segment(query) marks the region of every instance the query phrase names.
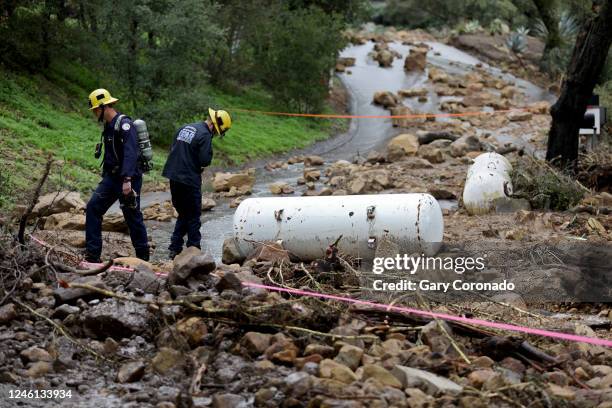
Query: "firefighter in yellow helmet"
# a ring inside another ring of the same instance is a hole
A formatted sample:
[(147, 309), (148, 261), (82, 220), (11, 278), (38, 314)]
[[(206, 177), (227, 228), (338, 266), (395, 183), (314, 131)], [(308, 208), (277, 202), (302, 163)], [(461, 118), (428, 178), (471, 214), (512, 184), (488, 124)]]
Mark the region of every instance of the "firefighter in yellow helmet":
[(96, 89), (88, 96), (89, 108), (100, 122), (104, 124), (101, 140), (96, 149), (96, 158), (100, 157), (104, 147), (104, 154), (102, 164), (102, 179), (87, 204), (86, 213), (86, 244), (85, 259), (90, 262), (99, 262), (102, 250), (102, 224), (103, 216), (114, 203), (118, 200), (131, 236), (131, 240), (138, 258), (149, 261), (149, 250), (147, 234), (140, 208), (140, 192), (142, 185), (142, 170), (139, 163), (139, 151), (136, 129), (131, 119), (127, 116), (114, 109), (118, 99), (111, 96), (110, 92), (105, 89)]
[(200, 221), (202, 200), (201, 186), (202, 182), (201, 174), (205, 167), (209, 166), (213, 157), (212, 141), (215, 136), (222, 138), (232, 125), (232, 121), (228, 112), (209, 108), (207, 120), (185, 125), (179, 128), (174, 138), (172, 146), (162, 173), (163, 176), (169, 179), (173, 206), (177, 210), (178, 216), (169, 248), (169, 257), (172, 259), (182, 251), (185, 235), (187, 235), (187, 247), (193, 246), (201, 249)]

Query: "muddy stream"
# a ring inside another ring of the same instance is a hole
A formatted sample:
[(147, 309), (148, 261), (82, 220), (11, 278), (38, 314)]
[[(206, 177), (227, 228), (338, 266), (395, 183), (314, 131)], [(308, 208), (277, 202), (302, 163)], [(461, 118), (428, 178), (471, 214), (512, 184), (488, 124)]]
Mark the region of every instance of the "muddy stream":
[[(403, 103), (414, 111), (429, 113), (440, 113), (439, 104), (448, 100), (457, 100), (457, 97), (439, 97), (428, 80), (427, 72), (406, 73), (403, 68), (403, 59), (409, 52), (410, 47), (396, 42), (389, 45), (402, 55), (402, 59), (395, 59), (391, 68), (381, 68), (368, 54), (372, 49), (372, 43), (349, 46), (341, 53), (341, 57), (355, 57), (356, 65), (348, 69), (352, 72), (337, 74), (348, 91), (351, 115), (388, 115), (388, 111), (372, 103), (373, 94), (378, 91), (396, 92), (401, 89), (414, 88), (426, 88), (430, 91), (426, 102), (420, 104), (415, 97), (404, 99)], [(352, 119), (346, 132), (306, 148), (277, 157), (271, 157), (267, 161), (283, 159), (293, 155), (320, 155), (329, 163), (342, 159), (351, 161), (357, 154), (365, 156), (372, 150), (384, 151), (387, 140), (403, 131), (392, 126), (391, 119), (381, 118), (358, 118)], [(525, 94), (527, 103), (543, 100), (554, 101), (554, 96), (534, 84), (505, 73), (453, 47), (435, 42), (426, 42), (431, 48), (427, 56), (428, 63), (444, 70), (450, 74), (466, 75), (477, 64), (481, 64), (487, 71), (515, 85), (518, 90)], [(230, 198), (218, 198), (216, 207), (211, 211), (202, 214), (203, 251), (210, 253), (215, 259), (220, 260), (223, 240), (232, 235), (232, 219), (235, 210), (229, 207)], [(256, 180), (252, 196), (270, 196), (268, 185), (274, 182), (285, 182), (295, 187), (297, 179), (303, 174), (303, 163), (291, 165), (286, 169), (264, 170), (265, 161), (259, 161), (246, 167), (256, 167)], [(147, 228), (156, 246), (153, 256), (154, 261), (166, 259), (170, 237), (175, 222), (146, 221)], [(142, 207), (171, 199), (169, 192), (153, 192), (142, 195)], [(504, 129), (500, 128), (493, 137), (503, 144), (510, 141), (518, 146), (528, 147), (528, 135), (522, 140), (516, 140), (516, 137), (504, 136)], [(440, 200), (441, 207), (449, 208), (457, 205), (455, 201)], [(305, 190), (306, 186), (297, 186), (295, 195), (299, 195)], [(118, 206), (110, 210), (119, 211)], [(436, 120), (448, 120), (442, 117)]]

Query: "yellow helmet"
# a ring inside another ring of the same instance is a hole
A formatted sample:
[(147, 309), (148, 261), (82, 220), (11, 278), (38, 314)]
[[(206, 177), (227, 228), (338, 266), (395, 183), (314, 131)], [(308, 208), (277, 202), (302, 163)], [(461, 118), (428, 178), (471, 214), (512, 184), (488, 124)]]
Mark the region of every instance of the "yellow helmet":
[(109, 91), (105, 89), (97, 89), (90, 93), (89, 98), (89, 109), (92, 110), (99, 107), (103, 105), (111, 105), (119, 100), (113, 97), (112, 97)]
[(224, 110), (218, 110), (216, 111), (210, 108), (209, 108), (208, 112), (212, 122), (217, 132), (221, 137), (225, 132), (230, 129), (232, 125), (232, 121), (230, 116), (228, 112)]

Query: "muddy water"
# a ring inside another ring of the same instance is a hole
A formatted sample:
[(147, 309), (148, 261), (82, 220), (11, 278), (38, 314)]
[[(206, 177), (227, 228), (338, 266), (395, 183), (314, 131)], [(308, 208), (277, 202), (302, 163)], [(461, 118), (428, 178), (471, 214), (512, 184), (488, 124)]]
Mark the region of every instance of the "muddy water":
[[(350, 112), (355, 115), (388, 115), (388, 111), (371, 103), (373, 95), (376, 91), (386, 90), (396, 92), (400, 89), (423, 87), (430, 89), (427, 102), (420, 103), (414, 98), (404, 100), (404, 104), (419, 112), (440, 113), (439, 104), (454, 97), (438, 97), (430, 84), (425, 73), (405, 73), (403, 69), (403, 59), (396, 59), (391, 68), (382, 68), (367, 55), (372, 49), (372, 42), (368, 44), (348, 47), (342, 53), (342, 57), (356, 57), (356, 65), (349, 68), (350, 74), (344, 73), (339, 75), (350, 96)], [(328, 163), (341, 159), (351, 160), (355, 155), (366, 155), (369, 151), (383, 147), (390, 138), (400, 131), (392, 127), (391, 120), (386, 118), (369, 119), (359, 118), (352, 120), (347, 132), (292, 154), (315, 154), (323, 156)], [(233, 209), (229, 208), (229, 200), (217, 200), (217, 206), (213, 211), (203, 214), (202, 221), (203, 250), (213, 255), (215, 259), (221, 259), (222, 243), (226, 237), (231, 236)], [(429, 42), (428, 62), (452, 74), (467, 74), (473, 67), (481, 61), (455, 48), (439, 43)], [(253, 196), (270, 196), (267, 186), (271, 183), (283, 181), (295, 186), (297, 178), (302, 175), (303, 164), (292, 165), (287, 169), (279, 169), (266, 172), (262, 162), (255, 164), (257, 170)], [(512, 83), (526, 95), (526, 102), (532, 102), (542, 100), (552, 101), (555, 97), (531, 83), (503, 73), (499, 70), (482, 63), (484, 68)], [(149, 221), (147, 225), (150, 235), (157, 246), (152, 259), (164, 259), (167, 255), (167, 248), (174, 223), (165, 223)], [(169, 199), (169, 193), (163, 192), (145, 194), (142, 198), (142, 207)], [(390, 46), (404, 57), (409, 53), (410, 46), (395, 43)], [(504, 139), (505, 130), (501, 129), (494, 137), (503, 142), (510, 141)], [(520, 145), (527, 144), (528, 136), (523, 140), (511, 140)], [(452, 202), (441, 202), (442, 207), (451, 207), (457, 204)], [(295, 194), (300, 194), (301, 190), (297, 189)]]

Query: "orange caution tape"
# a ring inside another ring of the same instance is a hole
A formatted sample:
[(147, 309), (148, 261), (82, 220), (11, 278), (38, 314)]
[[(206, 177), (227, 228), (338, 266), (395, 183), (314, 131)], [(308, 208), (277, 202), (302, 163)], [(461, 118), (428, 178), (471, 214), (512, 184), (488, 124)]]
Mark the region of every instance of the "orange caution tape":
[(334, 119), (385, 119), (389, 118), (394, 119), (407, 119), (411, 118), (418, 119), (434, 117), (461, 117), (470, 116), (489, 115), (523, 111), (527, 111), (529, 108), (519, 108), (503, 110), (497, 110), (489, 112), (485, 111), (480, 111), (456, 113), (419, 114), (395, 115), (352, 115), (330, 114), (291, 113), (285, 112), (278, 112), (254, 110), (241, 108), (230, 108), (228, 111), (277, 116), (300, 117), (325, 118)]

